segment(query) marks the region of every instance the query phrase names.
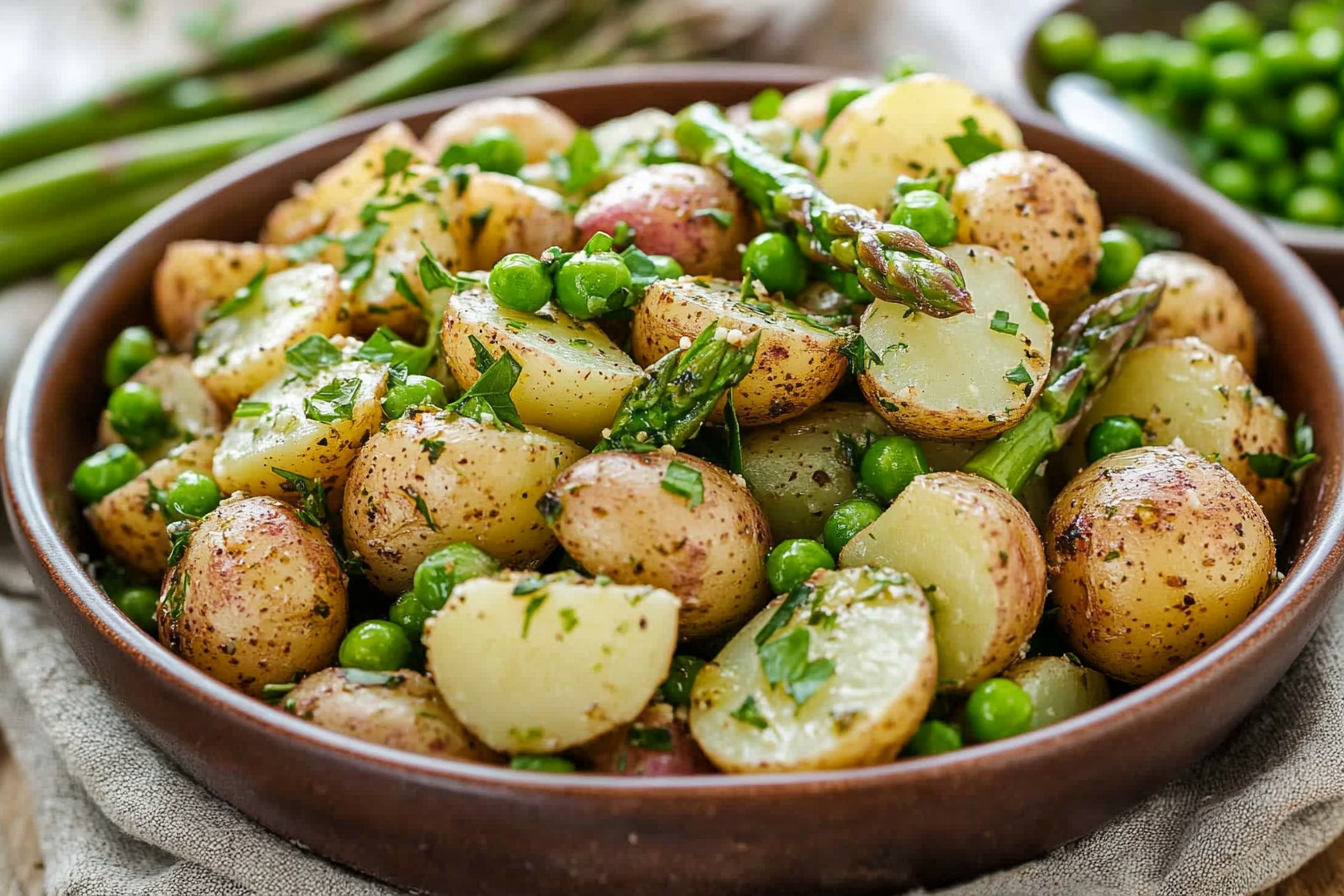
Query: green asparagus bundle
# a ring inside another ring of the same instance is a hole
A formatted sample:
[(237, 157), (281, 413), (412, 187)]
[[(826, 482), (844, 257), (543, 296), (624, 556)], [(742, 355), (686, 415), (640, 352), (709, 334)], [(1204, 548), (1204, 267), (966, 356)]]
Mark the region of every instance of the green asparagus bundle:
[(837, 202), (819, 189), (808, 170), (780, 159), (741, 130), (728, 123), (719, 109), (710, 103), (697, 103), (680, 112), (677, 119), (676, 140), (701, 164), (718, 166), (762, 213), (769, 227), (794, 234), (805, 254), (818, 263), (856, 274), (860, 283), (878, 299), (898, 302), (935, 317), (947, 317), (974, 309), (959, 268), (951, 258), (930, 246), (915, 230), (882, 222), (868, 210)]
[(1164, 284), (1156, 283), (1126, 288), (1092, 305), (1073, 325), (1055, 349), (1050, 372), (1040, 399), (1020, 424), (987, 444), (962, 469), (990, 480), (1017, 494), (1026, 484), (1048, 456), (1063, 447), (1084, 412), (1091, 397), (1103, 387), (1122, 354), (1143, 340), (1149, 320), (1160, 302)]

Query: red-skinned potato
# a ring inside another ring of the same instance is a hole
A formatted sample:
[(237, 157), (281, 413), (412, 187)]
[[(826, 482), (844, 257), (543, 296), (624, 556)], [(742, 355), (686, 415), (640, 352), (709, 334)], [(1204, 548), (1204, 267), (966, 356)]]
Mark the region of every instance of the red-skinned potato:
[(714, 772), (714, 768), (692, 738), (686, 720), (677, 718), (674, 707), (666, 703), (652, 703), (631, 725), (623, 726), (579, 748), (579, 752), (590, 765), (590, 770), (598, 773), (626, 776), (662, 777)]

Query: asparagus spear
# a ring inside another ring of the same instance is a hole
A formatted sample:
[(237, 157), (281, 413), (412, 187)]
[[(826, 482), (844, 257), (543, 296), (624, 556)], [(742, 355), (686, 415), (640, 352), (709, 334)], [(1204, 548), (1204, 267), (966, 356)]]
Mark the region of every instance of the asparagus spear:
[(1160, 302), (1164, 284), (1154, 283), (1127, 288), (1095, 303), (1074, 323), (1054, 352), (1050, 374), (1039, 401), (1019, 425), (986, 444), (962, 469), (990, 480), (1016, 494), (1024, 487), (1047, 456), (1063, 447), (1093, 395), (1103, 387), (1120, 356), (1143, 340), (1148, 322)]
[(683, 110), (677, 117), (676, 140), (704, 165), (717, 164), (761, 212), (770, 227), (797, 234), (800, 247), (814, 261), (856, 274), (861, 284), (879, 299), (898, 302), (937, 318), (975, 310), (958, 266), (949, 256), (929, 246), (915, 230), (881, 222), (872, 213), (856, 206), (837, 203), (818, 188), (808, 170), (780, 159), (739, 129), (729, 124), (717, 107), (708, 103), (696, 103)]
[(616, 415), (608, 435), (594, 448), (594, 452), (610, 450), (651, 451), (668, 444), (678, 449), (694, 437), (724, 394), (743, 379), (751, 369), (760, 339), (759, 331), (748, 340), (729, 342), (729, 332), (715, 322), (705, 329), (686, 351), (675, 349), (654, 363), (648, 370), (648, 376), (627, 393)]

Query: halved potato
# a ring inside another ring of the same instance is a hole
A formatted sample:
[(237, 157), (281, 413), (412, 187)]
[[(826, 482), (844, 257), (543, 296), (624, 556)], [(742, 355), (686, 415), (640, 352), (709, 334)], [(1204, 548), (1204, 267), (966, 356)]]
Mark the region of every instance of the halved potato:
[(443, 350), (453, 378), (466, 389), (482, 375), (476, 366), (472, 336), (497, 357), (507, 349), (523, 368), (510, 394), (524, 423), (537, 425), (591, 447), (601, 438), (601, 431), (611, 423), (625, 394), (645, 376), (644, 370), (621, 351), (595, 322), (577, 321), (549, 303), (535, 314), (513, 310), (497, 304), (484, 284), (455, 295), (448, 300), (442, 333)]
[(519, 178), (491, 172), (477, 172), (470, 175), (465, 188), (456, 198), (453, 207), (451, 231), (458, 246), (461, 260), (455, 268), (488, 270), (505, 255), (517, 253), (539, 256), (553, 245), (569, 251), (578, 248), (578, 234), (573, 214), (562, 195), (552, 190), (527, 184)]
[(568, 572), (545, 577), (515, 572), (492, 578), (474, 578), (456, 587), (446, 605), (427, 624), (424, 640), (428, 651), (428, 667), (445, 701), (464, 726), (491, 748), (510, 753), (553, 753), (588, 741), (639, 716), (666, 675), (676, 646), (679, 602), (671, 593), (653, 587), (599, 584)]
[(922, 584), (931, 606), (938, 645), (939, 688), (964, 693), (1008, 667), (1020, 654), (1042, 616), (1046, 591), (1044, 546), (1028, 514), (1009, 493), (989, 481), (963, 472), (922, 475), (901, 493), (879, 519), (852, 539), (840, 554), (840, 566), (882, 565), (905, 571)]
[(976, 311), (942, 319), (912, 312), (902, 304), (874, 301), (862, 318), (860, 334), (877, 358), (857, 378), (864, 395), (896, 430), (913, 436), (943, 441), (988, 439), (1015, 426), (1032, 406), (1049, 372), (1053, 332), (1045, 307), (1007, 256), (984, 246), (953, 245), (946, 250), (962, 269)]
[[(847, 370), (847, 360), (839, 351), (846, 343), (846, 337), (778, 303), (759, 298), (743, 301), (740, 284), (712, 278), (684, 278), (655, 282), (636, 309), (631, 338), (632, 355), (638, 363), (648, 366), (679, 346), (683, 337), (693, 340), (712, 324), (740, 332), (747, 338), (760, 331), (761, 339), (751, 372), (734, 388), (735, 411), (743, 427), (778, 422), (800, 414), (820, 403), (838, 384)], [(722, 422), (722, 403), (710, 419)]]
[[(221, 409), (203, 383), (193, 372), (190, 359), (185, 356), (159, 356), (135, 373), (129, 380), (158, 390), (175, 434), (153, 448), (138, 452), (145, 461), (151, 464), (167, 455), (175, 446), (206, 436), (217, 434), (224, 428), (224, 418)], [(108, 413), (105, 409), (100, 418), (98, 436), (100, 446), (125, 441), (111, 425)]]
[(469, 102), (447, 113), (434, 123), (424, 137), (425, 148), (430, 160), (436, 160), (450, 144), (468, 144), (476, 134), (488, 127), (502, 127), (512, 131), (522, 142), (528, 163), (544, 162), (552, 152), (564, 152), (573, 141), (578, 127), (572, 118), (551, 104), (534, 97), (496, 97)]
[(932, 701), (938, 674), (937, 655), (928, 605), (917, 583), (907, 575), (880, 567), (817, 573), (803, 602), (792, 605), (782, 597), (758, 613), (698, 675), (692, 690), (690, 722), (692, 734), (710, 760), (723, 772), (750, 773), (848, 768), (890, 763), (919, 725)]
[(207, 312), (232, 296), (249, 282), (263, 267), (271, 274), (292, 266), (282, 248), (252, 243), (239, 244), (207, 240), (185, 240), (171, 243), (155, 271), (154, 288), (154, 309), (160, 331), (176, 350), (186, 352), (192, 349), (196, 334), (206, 325)]
[(350, 319), (336, 269), (327, 264), (308, 264), (267, 276), (250, 302), (238, 310), (209, 324), (198, 339), (198, 354), (191, 367), (218, 402), (229, 410), (235, 405), (285, 369), (285, 350), (313, 334), (329, 336), (349, 333)]

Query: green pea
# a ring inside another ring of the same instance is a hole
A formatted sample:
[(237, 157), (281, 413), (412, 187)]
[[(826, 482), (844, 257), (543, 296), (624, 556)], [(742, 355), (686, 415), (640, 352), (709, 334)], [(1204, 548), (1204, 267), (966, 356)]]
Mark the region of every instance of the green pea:
[(883, 508), (875, 502), (863, 499), (852, 499), (839, 505), (827, 519), (823, 527), (822, 540), (825, 547), (834, 556), (838, 556), (840, 552), (857, 534), (870, 525), (882, 514)]
[(489, 289), (497, 304), (508, 308), (533, 314), (550, 301), (553, 290), (553, 283), (542, 261), (524, 253), (512, 253), (499, 260), (491, 270), (488, 280)]
[(1093, 287), (1099, 292), (1108, 293), (1121, 287), (1131, 279), (1144, 253), (1142, 244), (1129, 232), (1121, 229), (1110, 229), (1103, 232), (1100, 238), (1101, 254)]
[(1110, 416), (1094, 425), (1089, 432), (1086, 441), (1086, 454), (1088, 463), (1093, 463), (1109, 455), (1143, 446), (1144, 432), (1142, 424), (1131, 416)]
[(72, 477), (71, 487), (76, 496), (85, 504), (94, 504), (131, 481), (146, 469), (144, 461), (125, 444), (116, 443), (90, 456), (80, 463)]
[(851, 103), (871, 91), (871, 87), (867, 82), (860, 79), (848, 78), (842, 78), (837, 81), (828, 100), (825, 124), (827, 126)]
[(1237, 100), (1253, 99), (1263, 94), (1268, 86), (1268, 70), (1260, 57), (1249, 51), (1237, 50), (1220, 54), (1213, 59), (1210, 68), (1211, 88), (1214, 95)]
[(804, 582), (819, 569), (835, 569), (835, 560), (822, 544), (812, 539), (791, 539), (780, 543), (769, 554), (766, 567), (768, 582), (776, 595), (785, 594)]
[(556, 302), (562, 310), (576, 319), (588, 320), (626, 308), (635, 300), (632, 275), (620, 256), (612, 252), (583, 252), (578, 253), (558, 269), (555, 280)]
[(510, 768), (517, 770), (556, 773), (571, 773), (575, 771), (575, 767), (573, 763), (561, 757), (540, 755), (516, 755), (510, 761)]
[(695, 680), (701, 670), (706, 665), (706, 661), (698, 657), (679, 653), (673, 657), (667, 677), (660, 686), (659, 691), (663, 700), (671, 705), (689, 707), (691, 703), (691, 694)]
[(1299, 34), (1289, 31), (1275, 31), (1265, 35), (1259, 46), (1259, 53), (1271, 81), (1280, 85), (1291, 85), (1311, 75), (1314, 69), (1312, 57), (1308, 54), (1305, 39)]
[(1325, 26), (1336, 26), (1342, 23), (1339, 6), (1327, 0), (1302, 0), (1292, 5), (1289, 14), (1290, 27), (1302, 34), (1310, 34)]
[(648, 257), (655, 267), (656, 275), (659, 280), (677, 279), (684, 276), (684, 270), (677, 260), (668, 255), (650, 255)]
[(747, 245), (741, 264), (744, 275), (760, 281), (767, 291), (783, 293), (787, 297), (792, 297), (806, 287), (808, 280), (808, 263), (796, 241), (783, 233), (765, 232), (752, 239)]
[(932, 472), (919, 443), (905, 436), (893, 436), (877, 440), (865, 452), (860, 465), (860, 477), (862, 482), (884, 501), (892, 501), (918, 476)]
[(816, 275), (820, 280), (833, 288), (844, 297), (857, 304), (869, 304), (874, 301), (873, 295), (864, 288), (853, 272), (843, 271), (828, 265), (821, 265), (816, 268)]
[(1029, 729), (1033, 713), (1033, 704), (1028, 694), (1017, 684), (1007, 679), (993, 678), (978, 685), (971, 694), (966, 705), (966, 725), (972, 740), (982, 743), (999, 740), (1023, 733)]
[(1096, 52), (1099, 44), (1099, 35), (1096, 27), (1090, 19), (1077, 13), (1066, 13), (1053, 15), (1043, 23), (1036, 35), (1037, 50), (1042, 62), (1051, 69), (1060, 72), (1080, 71), (1086, 68)]
[(1289, 96), (1287, 106), (1287, 125), (1294, 133), (1308, 140), (1323, 139), (1333, 134), (1341, 113), (1341, 99), (1339, 91), (1327, 84), (1313, 82), (1299, 87)]
[(1333, 76), (1344, 64), (1344, 32), (1337, 27), (1323, 27), (1308, 35), (1305, 46), (1312, 73), (1318, 76)]
[(418, 567), (414, 576), (414, 593), (417, 600), (430, 612), (436, 612), (444, 606), (454, 587), (467, 580), (499, 572), (500, 566), (488, 553), (473, 545), (459, 541), (437, 551), (427, 557)]
[(382, 405), (385, 415), (390, 419), (399, 419), (411, 410), (424, 407), (443, 408), (448, 404), (446, 393), (442, 384), (433, 378), (419, 375), (409, 375), (404, 383), (393, 386), (388, 390), (382, 401)]
[(108, 419), (111, 426), (133, 449), (142, 450), (153, 447), (161, 442), (169, 426), (167, 414), (163, 406), (161, 395), (157, 389), (137, 382), (125, 382), (113, 391), (108, 401)]
[(1213, 100), (1206, 105), (1202, 117), (1201, 128), (1205, 135), (1224, 144), (1233, 144), (1249, 124), (1243, 110), (1233, 101), (1219, 98)]
[(141, 586), (133, 586), (121, 590), (110, 596), (114, 604), (133, 622), (142, 629), (152, 635), (157, 633), (156, 611), (159, 595), (154, 589)]
[(1158, 66), (1160, 83), (1180, 99), (1197, 100), (1204, 98), (1209, 92), (1211, 80), (1210, 72), (1211, 58), (1205, 49), (1189, 41), (1175, 40), (1164, 47)]
[(387, 620), (375, 619), (359, 623), (347, 633), (339, 648), (339, 661), (342, 667), (378, 671), (395, 671), (405, 667), (412, 654), (413, 646), (405, 631), (399, 625)]
[(1274, 208), (1281, 209), (1285, 206), (1290, 196), (1300, 183), (1297, 168), (1290, 162), (1285, 162), (1271, 168), (1264, 172), (1261, 184), (1264, 197)]
[(123, 330), (113, 342), (106, 355), (104, 369), (104, 381), (109, 388), (115, 388), (123, 384), (133, 375), (159, 355), (154, 335), (147, 327), (135, 326)]
[(955, 726), (939, 720), (929, 720), (922, 723), (902, 750), (903, 756), (926, 756), (949, 752), (962, 748), (963, 744), (961, 733)]
[(1329, 187), (1340, 186), (1342, 172), (1339, 157), (1330, 149), (1323, 147), (1314, 147), (1304, 152), (1300, 161), (1301, 172), (1305, 181)]
[(947, 199), (938, 192), (927, 190), (917, 190), (906, 194), (892, 212), (890, 218), (891, 223), (907, 227), (916, 231), (933, 247), (947, 246), (955, 240), (958, 230), (958, 221)]
[(1285, 205), (1284, 212), (1288, 219), (1301, 223), (1322, 226), (1336, 226), (1344, 222), (1344, 202), (1339, 193), (1332, 189), (1317, 185), (1308, 185), (1299, 188), (1291, 194)]
[(1221, 0), (1210, 5), (1198, 14), (1186, 20), (1183, 27), (1183, 36), (1213, 52), (1253, 48), (1261, 38), (1262, 27), (1259, 21), (1250, 11), (1230, 0)]
[(1204, 175), (1209, 185), (1234, 201), (1246, 205), (1253, 204), (1258, 196), (1258, 178), (1255, 169), (1244, 161), (1233, 159), (1224, 159), (1213, 164)]
[(1156, 63), (1151, 51), (1151, 44), (1138, 34), (1113, 34), (1102, 40), (1092, 61), (1091, 70), (1097, 76), (1119, 88), (1136, 88), (1144, 85), (1155, 73)]
[(1237, 142), (1238, 149), (1243, 158), (1255, 164), (1266, 166), (1281, 162), (1287, 157), (1288, 149), (1287, 141), (1279, 130), (1265, 125), (1257, 125), (1248, 128), (1243, 132)]
[(166, 493), (166, 505), (164, 509), (169, 517), (176, 520), (198, 519), (202, 518), (217, 508), (224, 497), (214, 479), (207, 475), (193, 470), (187, 470), (177, 476), (170, 485)]
[(483, 129), (474, 135), (469, 144), (469, 148), (473, 159), (482, 171), (496, 172), (508, 175), (515, 175), (526, 162), (526, 150), (520, 139), (513, 131), (503, 127), (491, 126)]
[(404, 593), (393, 602), (388, 613), (389, 620), (399, 626), (413, 643), (421, 640), (425, 624), (435, 614), (421, 603), (412, 590)]

